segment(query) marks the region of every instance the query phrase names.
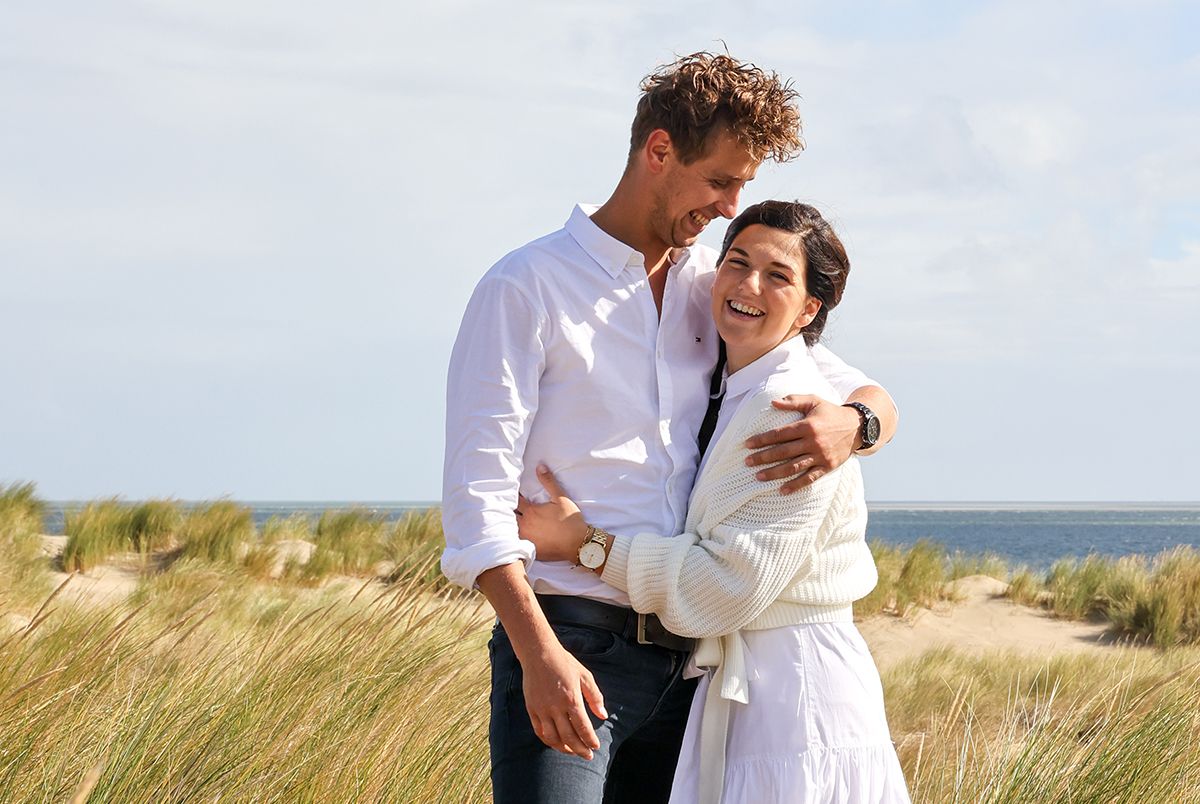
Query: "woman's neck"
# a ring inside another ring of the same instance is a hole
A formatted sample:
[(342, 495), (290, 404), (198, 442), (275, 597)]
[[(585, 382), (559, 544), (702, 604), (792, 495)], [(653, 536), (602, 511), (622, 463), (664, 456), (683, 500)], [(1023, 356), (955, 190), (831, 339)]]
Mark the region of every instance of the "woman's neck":
[(799, 335), (789, 336), (773, 346), (765, 350), (750, 348), (743, 348), (739, 349), (737, 345), (726, 342), (726, 375), (731, 375), (763, 357)]

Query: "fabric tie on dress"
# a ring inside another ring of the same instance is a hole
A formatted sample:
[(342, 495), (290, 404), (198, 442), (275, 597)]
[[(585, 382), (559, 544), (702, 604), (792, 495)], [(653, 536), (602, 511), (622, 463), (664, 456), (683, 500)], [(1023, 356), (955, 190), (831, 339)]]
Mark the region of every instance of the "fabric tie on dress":
[(701, 639), (694, 654), (694, 662), (699, 667), (711, 667), (713, 674), (706, 695), (700, 735), (701, 766), (700, 777), (700, 804), (719, 804), (723, 794), (730, 700), (746, 705), (750, 699), (745, 657), (746, 647), (739, 630), (720, 637)]

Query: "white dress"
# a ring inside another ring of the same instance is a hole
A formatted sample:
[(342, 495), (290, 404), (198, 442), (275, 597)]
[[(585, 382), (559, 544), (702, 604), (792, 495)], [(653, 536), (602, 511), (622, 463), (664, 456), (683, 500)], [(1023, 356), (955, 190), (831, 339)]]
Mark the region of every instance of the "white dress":
[[(730, 702), (722, 802), (726, 804), (839, 803), (903, 804), (910, 801), (905, 780), (889, 733), (879, 676), (864, 640), (851, 621), (796, 625), (742, 633), (750, 694), (747, 703)], [(701, 758), (700, 736), (712, 673), (703, 673), (691, 709), (670, 800), (671, 804), (693, 804), (700, 800)]]
[[(852, 621), (801, 624), (740, 632), (748, 693), (746, 703), (728, 702), (722, 804), (826, 804), (906, 804), (910, 799), (886, 719), (880, 678), (868, 648)], [(713, 673), (690, 664), (687, 675), (701, 677), (689, 716), (670, 800), (671, 804), (694, 804), (701, 800), (702, 766), (712, 760), (702, 751), (701, 736)], [(799, 337), (778, 349), (776, 354), (744, 368), (728, 378), (721, 413), (711, 444), (716, 443), (749, 393), (760, 387), (766, 372), (785, 373), (805, 362)]]

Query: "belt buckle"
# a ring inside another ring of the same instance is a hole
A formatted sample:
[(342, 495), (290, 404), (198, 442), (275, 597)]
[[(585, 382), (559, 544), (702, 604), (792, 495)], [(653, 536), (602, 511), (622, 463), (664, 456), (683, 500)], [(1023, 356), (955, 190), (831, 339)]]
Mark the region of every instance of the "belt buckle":
[(636, 632), (636, 639), (638, 644), (648, 645), (655, 644), (646, 638), (646, 625), (647, 615), (641, 612), (637, 613)]

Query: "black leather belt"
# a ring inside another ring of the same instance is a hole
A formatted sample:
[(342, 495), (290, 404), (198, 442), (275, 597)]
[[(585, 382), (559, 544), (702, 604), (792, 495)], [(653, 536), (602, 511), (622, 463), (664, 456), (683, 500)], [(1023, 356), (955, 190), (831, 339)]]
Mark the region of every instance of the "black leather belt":
[(628, 608), (580, 597), (539, 594), (535, 596), (550, 623), (596, 627), (616, 633), (627, 639), (642, 644), (652, 644), (674, 651), (691, 651), (695, 640), (670, 633), (655, 614), (641, 614)]

